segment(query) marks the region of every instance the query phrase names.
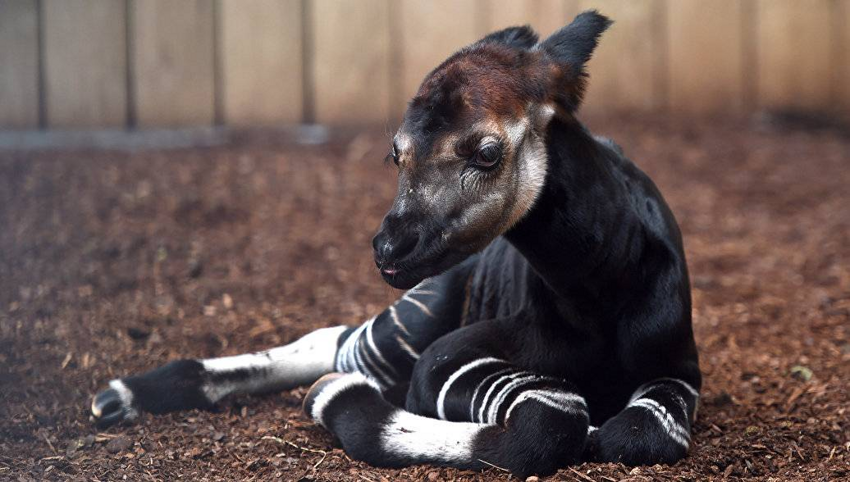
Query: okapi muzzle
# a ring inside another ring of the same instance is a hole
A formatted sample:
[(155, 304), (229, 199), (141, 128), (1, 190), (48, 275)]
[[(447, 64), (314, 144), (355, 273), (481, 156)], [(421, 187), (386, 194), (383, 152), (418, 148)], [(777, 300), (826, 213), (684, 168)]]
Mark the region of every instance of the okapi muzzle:
[[(409, 288), (428, 277), (436, 275), (485, 248), (522, 218), (532, 207), (544, 185), (547, 168), (545, 129), (558, 108), (557, 79), (551, 73), (564, 70), (542, 53), (512, 47), (504, 43), (483, 41), (473, 49), (463, 50), (429, 75), (412, 101), (387, 157), (399, 168), (398, 190), (395, 200), (373, 241), (376, 263), (386, 281), (397, 288)], [(521, 36), (512, 41), (525, 42)]]

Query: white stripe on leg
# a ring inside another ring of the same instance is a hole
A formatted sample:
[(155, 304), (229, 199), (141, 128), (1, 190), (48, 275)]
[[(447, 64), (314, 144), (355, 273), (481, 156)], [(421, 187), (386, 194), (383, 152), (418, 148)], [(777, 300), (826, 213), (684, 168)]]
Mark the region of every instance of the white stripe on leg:
[(444, 463), (468, 463), (473, 460), (473, 442), (485, 425), (466, 422), (450, 422), (428, 418), (399, 410), (393, 414), (388, 423), (381, 431), (381, 442), (383, 450), (393, 455), (418, 460), (440, 461)]
[(441, 419), (445, 420), (445, 409), (444, 405), (446, 396), (453, 383), (461, 376), (465, 373), (479, 366), (492, 363), (504, 363), (504, 361), (493, 357), (488, 357), (475, 360), (462, 366), (448, 377), (448, 378), (441, 388), (436, 402), (438, 417)]
[(475, 417), (475, 402), (482, 388), (490, 382), (503, 375), (510, 372), (515, 370), (512, 368), (505, 368), (489, 375), (484, 378), (476, 387), (471, 398), (470, 405), (470, 421), (481, 421)]
[(484, 399), (483, 397), (478, 413), (477, 421), (486, 422), (485, 416), (485, 412), (490, 400), (490, 398), (494, 391), (496, 386), (500, 384), (503, 380), (505, 381), (509, 381), (518, 377), (523, 376), (528, 374), (528, 372), (515, 372), (509, 375), (506, 375), (498, 379), (493, 383), (491, 385), (485, 394)]
[(368, 385), (377, 390), (381, 390), (374, 381), (362, 374), (355, 372), (356, 373), (347, 374), (332, 382), (322, 389), (315, 399), (310, 410), (310, 415), (321, 425), (328, 428), (323, 419), (323, 412), (331, 401), (344, 391), (352, 387), (360, 385)]
[(640, 407), (649, 411), (656, 419), (667, 434), (675, 441), (687, 449), (689, 446), (689, 441), (690, 435), (687, 429), (681, 426), (669, 413), (663, 405), (651, 399), (643, 398), (630, 403), (628, 407)]
[(379, 362), (383, 365), (383, 367), (389, 370), (389, 375), (394, 378), (397, 374), (395, 369), (384, 357), (380, 352), (373, 338), (372, 329), (375, 318), (374, 318), (368, 322), (368, 326), (366, 330), (366, 340), (370, 349), (374, 352), (377, 357)]
[(257, 369), (257, 373), (248, 374), (244, 379), (237, 379), (214, 383), (207, 383), (201, 388), (209, 400), (213, 403), (232, 393), (241, 393), (280, 387), (292, 387), (309, 383), (334, 370), (334, 361), (339, 337), (348, 327), (339, 326), (316, 330), (289, 344), (262, 352), (202, 360), (201, 361), (205, 371), (212, 375), (223, 375), (241, 370)]
[(587, 414), (586, 402), (583, 397), (572, 393), (549, 390), (528, 390), (520, 394), (511, 404), (506, 412), (505, 419), (506, 423), (515, 407), (528, 400), (534, 400), (538, 402), (560, 411), (573, 414)]

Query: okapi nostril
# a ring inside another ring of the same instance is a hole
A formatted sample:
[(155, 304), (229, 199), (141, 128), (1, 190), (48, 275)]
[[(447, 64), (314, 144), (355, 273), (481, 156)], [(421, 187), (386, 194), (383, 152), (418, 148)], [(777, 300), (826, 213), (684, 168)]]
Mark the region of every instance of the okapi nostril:
[(376, 264), (380, 267), (398, 262), (402, 260), (407, 256), (414, 251), (419, 242), (419, 235), (415, 234), (407, 236), (394, 238), (382, 232), (373, 238), (373, 244)]
[(388, 259), (395, 261), (400, 261), (411, 253), (412, 253), (418, 243), (419, 239), (419, 235), (413, 235), (415, 236), (408, 237), (401, 240), (395, 245), (390, 244), (389, 248)]

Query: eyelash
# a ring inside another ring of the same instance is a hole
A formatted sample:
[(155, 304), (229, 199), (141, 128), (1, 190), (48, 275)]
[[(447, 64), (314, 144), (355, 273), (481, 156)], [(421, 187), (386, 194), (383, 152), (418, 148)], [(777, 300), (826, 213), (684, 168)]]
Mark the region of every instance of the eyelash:
[(470, 158), (469, 163), (472, 166), (484, 171), (489, 171), (497, 167), (501, 162), (503, 153), (500, 145), (496, 143), (491, 142), (477, 149)]
[(483, 183), (485, 183), (493, 177), (493, 170), (484, 170), (468, 164), (463, 170), (460, 175), (460, 180), (461, 190), (476, 190), (481, 188)]

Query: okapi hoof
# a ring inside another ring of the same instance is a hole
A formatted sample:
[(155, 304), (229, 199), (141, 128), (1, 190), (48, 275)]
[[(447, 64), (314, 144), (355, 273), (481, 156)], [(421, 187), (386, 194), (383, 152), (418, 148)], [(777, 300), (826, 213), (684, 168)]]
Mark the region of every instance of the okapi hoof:
[(312, 384), (304, 398), (302, 406), (303, 411), (309, 416), (312, 417), (312, 409), (319, 394), (327, 387), (336, 380), (347, 376), (343, 373), (334, 372), (324, 375)]
[(337, 412), (340, 407), (346, 407), (347, 412), (354, 412), (364, 403), (373, 410), (377, 410), (376, 404), (388, 404), (383, 400), (379, 386), (362, 374), (356, 373), (333, 373), (323, 376), (313, 384), (305, 397), (303, 407), (304, 413), (326, 428), (330, 428), (329, 424), (334, 416), (328, 417), (326, 415)]
[(91, 407), (91, 411), (98, 428), (103, 429), (123, 421), (133, 419), (138, 416), (138, 412), (132, 405), (132, 395), (128, 388), (119, 380), (113, 380), (110, 384), (109, 388), (97, 394), (93, 399)]

